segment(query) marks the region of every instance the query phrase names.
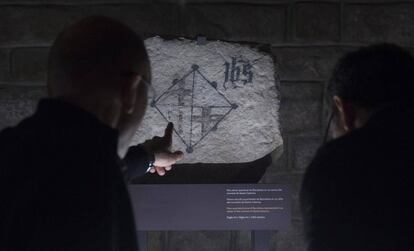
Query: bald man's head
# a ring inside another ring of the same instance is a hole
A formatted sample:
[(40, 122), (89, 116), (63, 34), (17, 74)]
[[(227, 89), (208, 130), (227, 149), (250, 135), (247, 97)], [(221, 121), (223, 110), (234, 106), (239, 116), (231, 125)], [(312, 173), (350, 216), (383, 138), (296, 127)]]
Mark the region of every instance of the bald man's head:
[(49, 58), (48, 81), (48, 90), (51, 97), (60, 99), (78, 106), (92, 113), (103, 122), (119, 131), (119, 155), (124, 155), (145, 113), (147, 102), (147, 85), (151, 80), (150, 66), (148, 56), (143, 41), (133, 30), (121, 23), (111, 18), (97, 16), (85, 18), (64, 30), (57, 38), (52, 46)]
[[(49, 91), (51, 96), (57, 96), (64, 95), (68, 93), (79, 92), (92, 91), (97, 88), (118, 88), (117, 83), (108, 81), (90, 81), (90, 77), (94, 75), (97, 79), (101, 78), (107, 80), (110, 76), (118, 74), (126, 74), (129, 72), (148, 71), (148, 56), (142, 39), (131, 29), (125, 25), (111, 18), (99, 16), (85, 18), (64, 30), (56, 39), (51, 49), (49, 57), (48, 82)], [(149, 73), (141, 72), (144, 75)]]

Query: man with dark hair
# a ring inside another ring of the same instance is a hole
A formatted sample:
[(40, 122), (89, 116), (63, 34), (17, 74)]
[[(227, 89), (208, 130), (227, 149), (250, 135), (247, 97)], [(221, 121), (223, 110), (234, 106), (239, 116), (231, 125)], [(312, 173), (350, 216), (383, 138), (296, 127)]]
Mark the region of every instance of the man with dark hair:
[(104, 17), (88, 17), (74, 24), (61, 33), (52, 46), (49, 57), (48, 82), (49, 98), (41, 101), (35, 114), (13, 128), (8, 128), (0, 133), (0, 250), (137, 250), (136, 235), (132, 210), (121, 167), (125, 166), (120, 159), (127, 155), (128, 176), (144, 173), (148, 170), (162, 175), (177, 161), (182, 158), (182, 152), (170, 152), (173, 127), (169, 125), (163, 138), (158, 137), (146, 143), (144, 147), (133, 147), (128, 151), (131, 140), (145, 112), (147, 101), (147, 94), (151, 79), (150, 64), (143, 41), (134, 31), (118, 21)]
[(334, 139), (321, 147), (305, 173), (300, 196), (307, 244), (310, 251), (321, 250), (331, 251), (340, 250), (412, 250), (414, 246), (412, 235), (414, 209), (411, 196), (414, 192), (413, 174), (412, 143), (414, 139), (414, 102), (412, 97), (414, 89), (414, 59), (409, 53), (397, 46), (389, 44), (380, 44), (362, 48), (346, 55), (338, 62), (328, 86), (329, 96), (332, 100), (333, 114), (331, 118), (333, 122), (329, 128)]

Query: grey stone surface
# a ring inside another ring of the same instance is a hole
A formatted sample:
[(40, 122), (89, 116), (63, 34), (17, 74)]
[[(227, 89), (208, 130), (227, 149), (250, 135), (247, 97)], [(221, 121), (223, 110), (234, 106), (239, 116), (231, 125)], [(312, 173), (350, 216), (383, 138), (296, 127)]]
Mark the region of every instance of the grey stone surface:
[(51, 44), (57, 35), (64, 27), (72, 22), (78, 17), (82, 16), (82, 12), (72, 12), (73, 8), (63, 7), (58, 8), (54, 7), (28, 6), (2, 6), (0, 9), (0, 35), (0, 46), (41, 46), (47, 44)]
[(47, 62), (49, 50), (48, 48), (19, 48), (12, 51), (11, 56), (11, 77), (13, 81), (16, 81), (28, 83), (39, 83), (44, 85), (46, 81), (47, 66)]
[(84, 17), (92, 15), (103, 15), (116, 18), (128, 25), (140, 34), (147, 36), (148, 34), (179, 35), (178, 6), (171, 4), (137, 4), (135, 5), (99, 5), (95, 6), (89, 5), (72, 5), (58, 6), (54, 5), (45, 7), (40, 5), (24, 6), (4, 6), (0, 8), (0, 40), (0, 46), (46, 46), (51, 45), (55, 38), (63, 28)]
[(290, 141), (291, 149), (291, 154), (292, 154), (291, 158), (293, 161), (293, 168), (295, 171), (304, 172), (312, 160), (315, 155), (317, 150), (322, 144), (322, 137), (306, 137), (300, 136), (298, 137), (292, 137)]
[(194, 37), (200, 34), (206, 36), (210, 39), (215, 39), (235, 41), (243, 41), (256, 42), (271, 43), (283, 41), (284, 37), (285, 23), (285, 10), (283, 6), (273, 5), (244, 5), (225, 4), (221, 5), (189, 5), (184, 8), (182, 20), (184, 29), (184, 36)]
[(321, 124), (321, 112), (322, 106), (320, 101), (316, 100), (306, 100), (306, 101), (282, 99), (280, 111), (281, 123), (282, 131), (285, 132), (295, 133), (312, 130), (316, 130), (320, 128)]
[(310, 82), (302, 81), (294, 81), (296, 82), (288, 81), (281, 81), (280, 90), (281, 99), (293, 99), (298, 101), (303, 100), (321, 100), (323, 95), (325, 82), (323, 81), (308, 81)]
[(326, 47), (305, 47), (301, 46), (289, 47), (273, 47), (272, 52), (280, 68), (280, 74), (281, 80), (324, 80), (328, 79), (334, 66), (339, 58), (346, 52), (354, 50), (356, 48)]
[(181, 33), (179, 12), (180, 6), (174, 4), (162, 3), (153, 3), (151, 4), (119, 5), (101, 5), (82, 7), (83, 14), (84, 16), (95, 15), (103, 15), (115, 18), (125, 23), (138, 33), (145, 37), (157, 35), (170, 36), (179, 36)]
[(167, 41), (156, 37), (145, 41), (147, 46), (152, 63), (153, 77), (153, 84), (156, 94), (154, 99), (150, 97), (149, 103), (153, 103), (148, 109), (142, 125), (138, 131), (134, 140), (134, 144), (156, 135), (162, 135), (166, 124), (170, 121), (175, 123), (174, 148), (188, 151), (182, 163), (236, 163), (253, 161), (262, 157), (271, 152), (283, 143), (279, 130), (278, 114), (279, 106), (273, 62), (270, 56), (245, 46), (217, 41), (202, 45), (190, 40), (175, 40)]
[(0, 82), (5, 81), (9, 79), (9, 68), (10, 70), (9, 61), (9, 50), (7, 49), (0, 49)]
[(295, 18), (294, 22), (295, 26), (295, 41), (314, 43), (320, 41), (339, 41), (340, 37), (340, 5), (337, 3), (300, 3), (295, 5), (295, 9), (294, 13)]
[(35, 110), (38, 102), (41, 98), (46, 96), (46, 88), (40, 87), (0, 87), (0, 130), (6, 127), (13, 126), (20, 122), (24, 118), (32, 114)]
[(383, 5), (346, 5), (344, 12), (344, 41), (355, 42), (372, 43), (379, 42), (391, 42), (409, 45), (413, 45), (414, 41), (414, 14), (414, 4), (408, 4)]

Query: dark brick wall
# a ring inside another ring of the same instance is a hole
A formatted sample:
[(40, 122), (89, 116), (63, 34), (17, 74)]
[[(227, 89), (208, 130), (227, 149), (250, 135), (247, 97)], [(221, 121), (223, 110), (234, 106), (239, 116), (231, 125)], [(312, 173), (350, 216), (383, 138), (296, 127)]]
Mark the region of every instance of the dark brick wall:
[[(201, 33), (211, 39), (269, 44), (275, 60), (281, 82), (279, 87), (281, 94), (281, 121), (284, 140), (283, 153), (276, 151), (272, 154), (276, 160), (267, 170), (261, 182), (291, 184), (293, 189), (293, 218), (291, 230), (283, 233), (274, 233), (272, 239), (272, 250), (303, 250), (302, 223), (299, 212), (298, 191), (304, 170), (321, 142), (326, 110), (323, 100), (325, 82), (336, 60), (345, 53), (365, 44), (384, 41), (397, 43), (414, 51), (414, 2), (409, 0), (323, 0), (319, 1), (267, 0), (190, 0), (186, 1), (162, 0), (24, 0), (0, 0), (0, 128), (17, 123), (20, 119), (33, 111), (37, 100), (46, 95), (45, 80), (46, 61), (49, 46), (60, 30), (80, 17), (95, 14), (101, 14), (121, 19), (145, 37), (156, 35), (171, 37), (182, 36), (192, 38)], [(250, 232), (154, 232), (150, 234), (151, 250), (160, 251), (206, 250), (211, 251), (220, 250), (242, 251), (249, 250)]]

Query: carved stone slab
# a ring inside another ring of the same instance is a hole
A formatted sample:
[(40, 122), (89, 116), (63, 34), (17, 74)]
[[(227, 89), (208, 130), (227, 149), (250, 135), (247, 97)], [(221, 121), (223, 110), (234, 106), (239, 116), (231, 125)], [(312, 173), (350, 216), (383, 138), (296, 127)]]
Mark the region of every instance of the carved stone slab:
[(163, 135), (164, 129), (169, 121), (173, 122), (175, 126), (173, 149), (182, 150), (187, 154), (182, 163), (232, 163), (249, 162), (262, 157), (283, 144), (279, 129), (278, 113), (279, 107), (279, 97), (277, 92), (274, 63), (270, 56), (244, 45), (218, 41), (199, 44), (195, 41), (185, 40), (164, 40), (158, 37), (153, 37), (145, 41), (151, 59), (153, 76), (152, 83), (154, 90), (149, 98), (149, 106), (142, 124), (136, 134), (134, 144), (139, 143), (155, 135)]

